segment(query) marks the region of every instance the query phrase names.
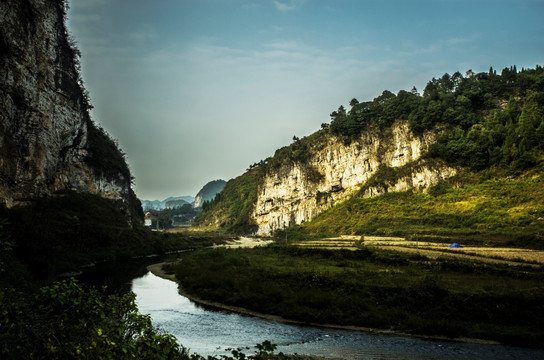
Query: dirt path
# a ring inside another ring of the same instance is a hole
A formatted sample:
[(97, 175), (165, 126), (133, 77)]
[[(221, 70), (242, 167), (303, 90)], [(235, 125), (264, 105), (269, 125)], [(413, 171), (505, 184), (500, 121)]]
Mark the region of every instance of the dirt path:
[(239, 239), (228, 241), (226, 245), (217, 245), (217, 247), (238, 248), (253, 248), (259, 246), (265, 246), (273, 242), (273, 240), (266, 240), (258, 238), (242, 237), (239, 238)]

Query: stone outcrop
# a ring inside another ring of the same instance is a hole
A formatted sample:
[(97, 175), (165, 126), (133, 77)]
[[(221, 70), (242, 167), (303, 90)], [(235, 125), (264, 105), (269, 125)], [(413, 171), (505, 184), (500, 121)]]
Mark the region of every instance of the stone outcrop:
[(88, 96), (83, 88), (79, 73), (78, 51), (71, 45), (65, 23), (65, 5), (63, 0), (2, 0), (0, 4), (0, 202), (9, 206), (28, 199), (50, 195), (58, 191), (71, 190), (91, 192), (109, 198), (127, 202), (130, 195), (130, 173), (124, 161), (106, 170), (90, 160), (94, 150), (95, 159), (100, 157), (93, 148), (93, 137), (95, 142), (109, 144), (112, 140), (92, 123), (89, 114)]
[[(257, 233), (263, 235), (290, 226), (308, 221), (323, 211), (361, 191), (360, 186), (372, 177), (381, 166), (400, 167), (418, 160), (436, 139), (436, 134), (428, 132), (418, 136), (411, 132), (407, 123), (402, 121), (396, 121), (391, 128), (384, 131), (368, 130), (347, 146), (342, 139), (332, 136), (328, 136), (326, 146), (310, 150), (305, 163), (293, 162), (267, 172), (259, 186), (257, 199), (251, 219), (258, 227)], [(366, 189), (363, 196), (374, 196), (389, 191), (408, 191), (421, 192), (436, 184), (440, 180), (456, 174), (456, 169), (447, 166), (433, 167), (422, 164), (406, 176), (402, 177), (392, 184), (370, 187)]]

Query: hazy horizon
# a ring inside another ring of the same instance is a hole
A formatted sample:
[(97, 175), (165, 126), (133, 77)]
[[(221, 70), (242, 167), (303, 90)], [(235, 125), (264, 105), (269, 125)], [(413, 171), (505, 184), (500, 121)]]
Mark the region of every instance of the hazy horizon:
[(474, 0), (470, 1), (430, 0), (413, 1), (301, 0), (165, 0), (158, 2), (139, 0), (71, 0), (68, 26), (82, 53), (83, 78), (94, 106), (91, 116), (121, 143), (136, 181), (135, 191), (140, 199), (161, 200), (171, 196), (194, 196), (209, 181), (220, 179), (228, 180), (242, 174), (252, 164), (273, 155), (275, 150), (291, 143), (293, 136), (303, 137), (317, 131), (322, 123), (330, 122), (329, 114), (355, 97), (360, 101), (372, 100), (386, 90), (394, 92), (416, 88), (421, 92), (431, 78), (471, 69), (475, 72), (487, 71), (491, 66), (499, 72), (505, 67), (531, 68), (544, 62), (543, 22), (544, 2), (535, 0), (503, 1)]

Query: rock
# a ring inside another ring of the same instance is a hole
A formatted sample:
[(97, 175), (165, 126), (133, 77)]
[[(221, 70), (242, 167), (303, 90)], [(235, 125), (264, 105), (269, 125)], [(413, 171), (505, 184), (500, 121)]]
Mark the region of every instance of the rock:
[[(118, 168), (104, 169), (89, 163), (89, 156), (94, 150), (89, 138), (91, 130), (97, 131), (89, 115), (90, 105), (79, 74), (78, 52), (71, 44), (65, 22), (65, 10), (64, 1), (50, 0), (3, 0), (0, 5), (0, 201), (10, 206), (28, 199), (50, 195), (63, 190), (85, 191), (127, 203), (130, 195), (130, 172), (123, 161)], [(98, 136), (108, 136), (99, 131)]]
[[(407, 122), (397, 121), (388, 129), (382, 132), (374, 129), (365, 132), (348, 146), (340, 139), (330, 135), (326, 147), (311, 152), (308, 159), (304, 164), (293, 162), (265, 175), (259, 187), (257, 200), (251, 217), (258, 227), (257, 235), (267, 235), (278, 229), (305, 222), (310, 220), (323, 211), (349, 198), (360, 191), (360, 185), (364, 183), (382, 166), (399, 167), (419, 159), (428, 149), (429, 145), (436, 141), (436, 134), (429, 132), (419, 136), (412, 133)], [(387, 188), (377, 187), (370, 187), (363, 193), (365, 197), (376, 196), (389, 191), (407, 191), (422, 192), (434, 185), (439, 181), (455, 174), (457, 170), (447, 166), (433, 167), (423, 164), (406, 176), (396, 180), (394, 184), (387, 184)]]

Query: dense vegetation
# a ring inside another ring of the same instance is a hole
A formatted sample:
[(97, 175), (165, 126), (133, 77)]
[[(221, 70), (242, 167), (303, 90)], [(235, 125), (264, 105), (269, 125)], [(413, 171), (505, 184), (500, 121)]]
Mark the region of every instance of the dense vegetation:
[(252, 249), (210, 250), (193, 253), (177, 264), (176, 275), (185, 290), (201, 298), (242, 307), (295, 320), (324, 324), (351, 325), (395, 330), (415, 334), (482, 338), (532, 346), (542, 346), (544, 338), (544, 293), (541, 286), (544, 276), (541, 268), (511, 268), (505, 265), (494, 265), (448, 258), (429, 259), (424, 256), (366, 249), (356, 251), (312, 249), (285, 246)]
[(139, 315), (133, 293), (122, 295), (106, 295), (103, 291), (85, 288), (73, 280), (50, 284), (34, 291), (24, 293), (10, 289), (0, 289), (0, 302), (2, 311), (0, 313), (0, 356), (4, 359), (129, 359), (137, 358), (156, 359), (187, 359), (186, 353), (173, 336), (160, 333), (152, 325), (149, 316)]

